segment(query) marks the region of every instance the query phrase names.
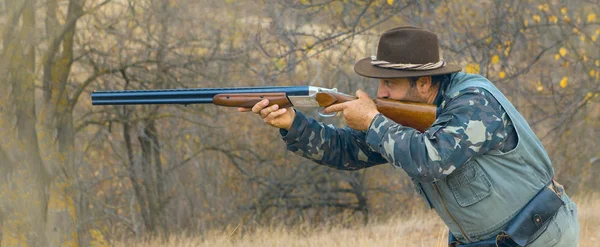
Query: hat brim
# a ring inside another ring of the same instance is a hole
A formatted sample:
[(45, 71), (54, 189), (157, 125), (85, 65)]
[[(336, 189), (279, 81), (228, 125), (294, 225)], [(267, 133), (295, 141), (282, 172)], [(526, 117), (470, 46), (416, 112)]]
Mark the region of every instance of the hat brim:
[(367, 57), (360, 60), (356, 63), (354, 67), (354, 71), (358, 74), (365, 77), (386, 79), (389, 78), (404, 78), (409, 77), (430, 76), (441, 75), (453, 73), (458, 72), (463, 69), (457, 65), (447, 64), (443, 67), (438, 69), (417, 71), (413, 70), (404, 70), (390, 69), (377, 67), (371, 64), (371, 58)]

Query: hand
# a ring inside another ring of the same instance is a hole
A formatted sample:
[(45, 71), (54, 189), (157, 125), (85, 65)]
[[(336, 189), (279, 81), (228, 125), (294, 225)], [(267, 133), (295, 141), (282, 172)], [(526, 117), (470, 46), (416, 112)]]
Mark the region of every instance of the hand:
[(343, 111), (344, 120), (349, 127), (356, 130), (367, 130), (369, 127), (373, 119), (379, 112), (373, 100), (362, 90), (358, 90), (356, 94), (358, 99), (338, 104), (335, 104), (323, 109), (324, 113), (338, 112)]
[(295, 117), (295, 112), (292, 107), (279, 109), (279, 106), (275, 104), (269, 107), (265, 107), (269, 104), (269, 99), (265, 99), (255, 104), (252, 108), (239, 107), (238, 110), (240, 112), (247, 112), (251, 111), (254, 113), (258, 114), (262, 117), (264, 122), (274, 127), (281, 128), (285, 129), (289, 131)]

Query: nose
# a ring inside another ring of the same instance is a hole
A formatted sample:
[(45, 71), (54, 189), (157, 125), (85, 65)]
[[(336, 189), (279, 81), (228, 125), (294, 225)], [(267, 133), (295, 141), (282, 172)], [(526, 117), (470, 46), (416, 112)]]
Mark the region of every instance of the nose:
[(380, 80), (378, 88), (377, 95), (380, 98), (387, 98), (389, 97), (389, 93), (385, 87), (385, 84), (383, 80)]

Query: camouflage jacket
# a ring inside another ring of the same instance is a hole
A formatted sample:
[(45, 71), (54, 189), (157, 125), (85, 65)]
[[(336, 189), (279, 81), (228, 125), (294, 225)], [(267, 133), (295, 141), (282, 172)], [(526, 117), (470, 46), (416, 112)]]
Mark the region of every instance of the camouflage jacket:
[(401, 125), (380, 114), (376, 115), (367, 131), (359, 131), (348, 128), (337, 128), (331, 125), (325, 125), (297, 111), (290, 131), (279, 129), (283, 139), (287, 145), (287, 149), (319, 164), (343, 170), (355, 170), (388, 163), (395, 167), (401, 167), (413, 179), (423, 182), (432, 182), (443, 178), (474, 157), (495, 149), (505, 152), (517, 146), (517, 135), (512, 123), (504, 110), (492, 95), (480, 88), (470, 87), (450, 96), (444, 96), (449, 84), (443, 82), (435, 102), (438, 107), (437, 120), (429, 129), (422, 133), (410, 127)]

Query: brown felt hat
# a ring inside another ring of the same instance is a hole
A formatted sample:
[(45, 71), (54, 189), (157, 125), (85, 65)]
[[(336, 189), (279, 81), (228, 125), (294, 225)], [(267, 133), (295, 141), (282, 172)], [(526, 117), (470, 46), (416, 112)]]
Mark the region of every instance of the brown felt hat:
[[(456, 65), (447, 64), (441, 61), (439, 54), (439, 42), (436, 34), (416, 27), (407, 26), (392, 29), (385, 32), (381, 37), (378, 44), (376, 57), (370, 57), (359, 60), (354, 67), (356, 73), (363, 76), (373, 78), (402, 78), (409, 77), (430, 76), (448, 74), (461, 71), (460, 67)], [(396, 66), (398, 68), (384, 68), (380, 63)], [(428, 64), (429, 68), (418, 69), (419, 66)]]

